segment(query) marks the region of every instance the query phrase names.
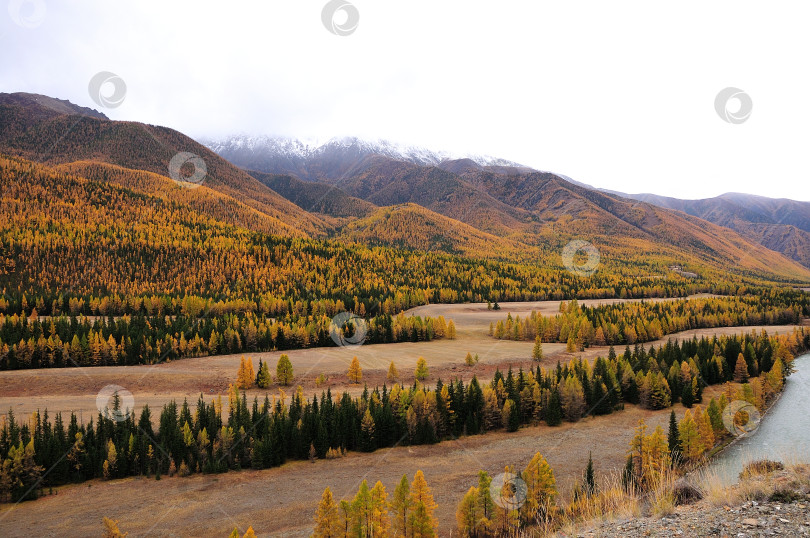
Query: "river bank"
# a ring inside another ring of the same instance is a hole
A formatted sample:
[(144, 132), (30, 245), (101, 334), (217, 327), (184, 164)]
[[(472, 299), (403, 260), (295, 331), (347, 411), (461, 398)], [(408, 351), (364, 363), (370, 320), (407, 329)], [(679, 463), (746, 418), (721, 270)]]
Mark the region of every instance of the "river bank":
[(803, 462), (807, 460), (810, 446), (810, 380), (810, 353), (796, 358), (793, 362), (795, 372), (787, 378), (782, 392), (762, 416), (756, 429), (748, 435), (738, 437), (714, 455), (701, 472), (716, 474), (723, 483), (729, 485), (735, 483), (739, 474), (748, 462), (760, 459), (774, 459), (785, 462)]
[(754, 475), (733, 486), (719, 486), (715, 484), (703, 484), (705, 497), (693, 504), (674, 507), (662, 515), (646, 517), (623, 517), (610, 521), (586, 523), (564, 534), (583, 538), (641, 536), (679, 536), (698, 537), (721, 536), (810, 536), (810, 516), (807, 509), (810, 504), (810, 465), (795, 465), (778, 472)]

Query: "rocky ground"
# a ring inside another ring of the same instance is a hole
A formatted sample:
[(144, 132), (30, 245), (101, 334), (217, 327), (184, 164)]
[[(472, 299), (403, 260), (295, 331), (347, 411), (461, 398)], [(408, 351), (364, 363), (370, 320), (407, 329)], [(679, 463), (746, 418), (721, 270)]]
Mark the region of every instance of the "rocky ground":
[(585, 538), (643, 536), (732, 537), (787, 536), (791, 537), (810, 536), (810, 466), (799, 464), (777, 472), (753, 475), (742, 479), (739, 484), (723, 490), (706, 491), (706, 497), (692, 504), (674, 507), (667, 515), (619, 519), (607, 522), (586, 524), (570, 535)]
[(708, 537), (810, 536), (810, 498), (800, 502), (785, 503), (748, 501), (743, 505), (735, 507), (678, 507), (674, 513), (661, 518), (650, 517), (607, 523), (588, 531), (575, 534), (582, 538), (598, 537), (661, 536)]

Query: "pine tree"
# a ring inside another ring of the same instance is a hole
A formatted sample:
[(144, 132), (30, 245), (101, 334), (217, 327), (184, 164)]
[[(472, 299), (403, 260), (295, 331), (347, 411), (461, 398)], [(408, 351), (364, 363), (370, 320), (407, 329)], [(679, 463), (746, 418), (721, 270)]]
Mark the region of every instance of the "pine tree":
[(252, 528), (252, 526), (249, 526), (246, 532), (243, 536), (242, 538), (257, 538), (255, 532)]
[(560, 399), (559, 392), (556, 388), (552, 389), (548, 407), (545, 418), (546, 422), (548, 426), (557, 426), (561, 424), (563, 412)]
[(367, 408), (361, 422), (361, 429), (360, 446), (363, 451), (370, 452), (376, 449), (375, 436), (375, 424), (372, 416), (368, 408)]
[(630, 450), (629, 455), (632, 459), (632, 468), (636, 474), (633, 477), (633, 483), (639, 485), (643, 483), (644, 460), (646, 452), (645, 440), (648, 438), (646, 434), (647, 426), (643, 419), (639, 419), (634, 435), (630, 443)]
[(596, 490), (594, 471), (592, 456), (591, 452), (589, 450), (589, 458), (584, 477), (584, 489), (587, 495), (590, 496), (594, 494)]
[(520, 425), (520, 407), (511, 399), (507, 399), (504, 403), (502, 411), (502, 420), (508, 432), (513, 432), (518, 430)]
[(660, 425), (658, 425), (654, 431), (645, 441), (644, 467), (643, 473), (645, 485), (650, 489), (658, 486), (667, 468), (671, 467), (671, 460), (666, 438)]
[(447, 332), (447, 338), (451, 340), (457, 339), (456, 338), (456, 328), (454, 323), (451, 319), (448, 323)]
[(668, 446), (670, 453), (671, 460), (674, 465), (679, 465), (681, 458), (681, 449), (679, 431), (676, 415), (674, 410), (672, 410), (670, 415), (668, 437)]
[(410, 488), (407, 475), (403, 475), (394, 492), (391, 504), (391, 510), (393, 514), (393, 529), (396, 536), (409, 536), (409, 522), (412, 506), (410, 494)]
[(256, 383), (259, 388), (265, 389), (269, 387), (272, 382), (272, 377), (269, 371), (268, 363), (260, 361), (260, 365), (258, 373), (256, 379)]
[(339, 504), (338, 513), (338, 525), (339, 531), (336, 536), (341, 537), (346, 537), (351, 536), (352, 526), (352, 522), (354, 515), (351, 503), (346, 500), (341, 500)]
[(399, 376), (397, 369), (393, 361), (391, 361), (389, 367), (387, 375), (387, 379), (389, 382), (394, 383), (398, 380)]
[(351, 383), (358, 384), (362, 381), (362, 369), (360, 365), (357, 357), (355, 356), (352, 360), (347, 373), (347, 377)]
[(276, 371), (276, 380), (279, 385), (288, 386), (292, 384), (294, 377), (292, 364), (287, 354), (282, 354), (278, 361)]
[(421, 470), (417, 470), (410, 489), (410, 499), (412, 508), (409, 518), (410, 535), (414, 538), (424, 538), (436, 536), (438, 531), (438, 522), (434, 515), (435, 510), (437, 507), (427, 483)]
[(538, 362), (543, 360), (543, 350), (542, 345), (541, 338), (538, 334), (535, 339), (535, 342), (533, 350), (532, 355), (533, 360)]
[(633, 454), (629, 454), (627, 458), (625, 466), (622, 472), (622, 484), (625, 490), (632, 493), (636, 489), (637, 483)]
[(428, 367), (426, 361), (423, 357), (419, 357), (415, 371), (414, 375), (416, 379), (420, 381), (424, 381), (428, 377), (429, 373)]
[(707, 408), (707, 412), (709, 416), (712, 426), (716, 436), (720, 434), (724, 429), (724, 425), (722, 419), (722, 412), (716, 399), (712, 398)]
[(560, 387), (560, 399), (566, 419), (573, 422), (581, 418), (586, 409), (586, 402), (584, 390), (579, 378), (571, 374)]
[(693, 404), (693, 394), (691, 382), (689, 382), (684, 384), (681, 394), (681, 403), (685, 406), (683, 407), (691, 408)]

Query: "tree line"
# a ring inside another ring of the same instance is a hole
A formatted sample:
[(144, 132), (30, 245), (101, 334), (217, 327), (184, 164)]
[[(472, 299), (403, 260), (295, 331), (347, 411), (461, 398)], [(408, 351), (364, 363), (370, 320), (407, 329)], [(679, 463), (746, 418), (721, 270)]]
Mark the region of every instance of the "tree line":
[(315, 308), (309, 311), (304, 304), (298, 314), (274, 318), (250, 312), (232, 312), (220, 316), (160, 315), (147, 316), (142, 313), (115, 318), (111, 316), (94, 318), (61, 315), (55, 318), (48, 318), (0, 315), (0, 370), (33, 368), (149, 364), (183, 358), (247, 352), (271, 351), (335, 345), (333, 333), (345, 338), (357, 337), (357, 343), (381, 343), (429, 341), (455, 335), (453, 321), (446, 321), (443, 316), (430, 317), (378, 314), (361, 323), (350, 319), (339, 327), (333, 322), (332, 312), (343, 304), (335, 303), (332, 309)]
[(810, 295), (797, 290), (785, 288), (752, 289), (750, 295), (700, 298), (654, 302), (648, 301), (607, 304), (592, 307), (582, 306), (575, 300), (560, 304), (559, 315), (544, 316), (535, 311), (523, 319), (508, 314), (506, 319), (490, 325), (490, 335), (498, 339), (531, 340), (538, 338), (543, 342), (566, 342), (569, 351), (581, 350), (592, 345), (619, 345), (656, 340), (665, 335), (692, 329), (739, 326), (789, 324), (799, 324), (802, 316), (810, 316)]
[(587, 414), (609, 414), (634, 401), (650, 408), (664, 408), (684, 396), (671, 388), (670, 381), (692, 389), (693, 404), (701, 402), (703, 384), (735, 380), (735, 372), (746, 368), (753, 398), (770, 399), (779, 387), (774, 369), (787, 376), (793, 355), (810, 347), (810, 333), (796, 331), (789, 335), (772, 336), (765, 333), (696, 339), (645, 350), (640, 345), (622, 355), (596, 359), (592, 368), (586, 361), (574, 361), (556, 368), (497, 372), (490, 383), (482, 384), (474, 377), (466, 385), (461, 378), (429, 388), (420, 383), (368, 389), (354, 399), (347, 391), (335, 399), (329, 390), (307, 401), (300, 386), (288, 396), (282, 389), (278, 395), (251, 402), (232, 385), (225, 412), (221, 396), (208, 403), (201, 396), (195, 406), (170, 402), (154, 418), (150, 408), (144, 405), (137, 420), (134, 410), (122, 410), (116, 393), (109, 408), (87, 424), (81, 424), (73, 412), (65, 423), (61, 414), (36, 413), (20, 423), (11, 409), (0, 427), (0, 459), (3, 463), (0, 495), (8, 501), (35, 495), (45, 487), (101, 477), (112, 478), (137, 475), (212, 473), (248, 467), (259, 469), (276, 466), (290, 459), (338, 457), (350, 450), (370, 451), (399, 444), (426, 444), (503, 428), (509, 431), (542, 422), (554, 426), (565, 420), (574, 421)]

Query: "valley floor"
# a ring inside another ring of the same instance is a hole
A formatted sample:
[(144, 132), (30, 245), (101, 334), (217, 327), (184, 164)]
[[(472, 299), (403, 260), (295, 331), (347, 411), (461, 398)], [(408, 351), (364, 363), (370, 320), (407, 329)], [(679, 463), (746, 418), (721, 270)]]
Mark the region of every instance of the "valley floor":
[[(333, 347), (286, 351), (294, 367), (295, 385), (302, 385), (307, 395), (318, 394), (330, 387), (333, 394), (345, 391), (360, 393), (363, 385), (349, 385), (346, 375), (351, 359), (357, 355), (363, 370), (363, 382), (372, 388), (386, 383), (386, 375), (390, 362), (394, 362), (404, 383), (411, 384), (418, 357), (424, 357), (431, 371), (425, 384), (432, 385), (439, 379), (463, 378), (466, 384), (475, 374), (480, 380), (490, 380), (496, 368), (529, 367), (533, 343), (493, 339), (487, 335), (489, 323), (505, 319), (508, 312), (525, 318), (533, 309), (550, 316), (559, 310), (559, 301), (504, 303), (500, 311), (487, 310), (486, 304), (425, 305), (411, 310), (405, 314), (439, 316), (454, 320), (457, 328), (457, 339), (426, 342), (364, 345), (357, 347)], [(228, 385), (235, 382), (242, 354), (185, 359), (153, 365), (0, 371), (0, 415), (12, 408), (18, 417), (48, 408), (49, 414), (73, 411), (87, 422), (97, 414), (96, 395), (106, 385), (117, 385), (132, 392), (137, 411), (145, 404), (157, 409), (172, 399), (182, 402), (185, 397), (193, 405), (202, 393), (209, 402), (219, 393), (227, 400)], [(549, 367), (575, 356), (565, 353), (565, 344), (544, 343), (544, 366)], [(690, 339), (692, 335), (737, 333), (761, 327), (695, 330), (671, 336)], [(260, 359), (269, 363), (273, 373), (281, 352), (245, 353), (252, 358), (256, 369)], [(276, 386), (266, 390), (256, 388), (246, 391), (250, 402), (257, 395), (261, 402), (266, 394), (278, 394)], [(607, 354), (607, 348), (594, 348), (574, 355), (589, 358)], [(480, 363), (471, 369), (463, 363), (467, 352), (479, 355)], [(586, 306), (624, 301), (618, 299), (580, 301)], [(329, 379), (325, 385), (317, 387), (314, 380), (323, 372)], [(765, 327), (770, 332), (788, 332), (792, 326)]]
[[(329, 486), (338, 498), (352, 498), (363, 478), (382, 481), (390, 495), (402, 474), (412, 477), (417, 469), (423, 470), (439, 507), (437, 514), (443, 537), (455, 528), (455, 509), (463, 494), (476, 483), (479, 468), (497, 476), (508, 463), (522, 469), (538, 450), (551, 464), (563, 494), (579, 479), (592, 450), (600, 474), (623, 466), (634, 427), (642, 417), (650, 426), (665, 425), (671, 410), (651, 411), (629, 406), (622, 412), (550, 428), (544, 425), (524, 428), (514, 433), (497, 432), (426, 446), (385, 448), (369, 454), (352, 453), (343, 459), (288, 463), (282, 467), (259, 471), (249, 470), (216, 475), (194, 475), (184, 478), (163, 476), (161, 480), (133, 478), (105, 482), (97, 480), (63, 487), (37, 501), (0, 507), (0, 536), (86, 536), (100, 533), (102, 516), (120, 520), (120, 528), (134, 535), (226, 536), (236, 525), (243, 531), (251, 524), (259, 536), (308, 536), (312, 526), (312, 516), (325, 486)], [(458, 376), (490, 379), (495, 368), (530, 367), (531, 342), (498, 341), (486, 336), (489, 323), (511, 314), (524, 316), (534, 308), (548, 314), (555, 312), (560, 302), (504, 304), (501, 311), (488, 311), (485, 305), (429, 305), (410, 312), (454, 319), (459, 333), (456, 340), (289, 351), (298, 382), (303, 384), (307, 393), (324, 391), (313, 383), (321, 371), (332, 377), (332, 393), (346, 390), (345, 373), (352, 356), (359, 356), (369, 387), (383, 383), (389, 362), (393, 360), (406, 382), (410, 384), (417, 358), (424, 355), (432, 371), (427, 383)], [(194, 402), (202, 391), (209, 400), (236, 378), (240, 355), (184, 359), (154, 366), (54, 369), (48, 370), (0, 372), (0, 411), (12, 407), (19, 418), (34, 410), (83, 412), (85, 421), (96, 414), (96, 391), (109, 384), (122, 385), (134, 394), (136, 409), (146, 403), (156, 408), (172, 398)], [(690, 331), (670, 336), (682, 339), (705, 334), (728, 334), (759, 330), (763, 327), (739, 327)], [(563, 344), (544, 344), (546, 367), (569, 359)], [(480, 354), (481, 362), (472, 369), (463, 364), (467, 351)], [(274, 364), (280, 353), (252, 353), (255, 366), (260, 358)], [(605, 347), (575, 354), (587, 358), (608, 354)], [(787, 333), (793, 326), (764, 327), (770, 333)], [(712, 397), (721, 387), (709, 387), (703, 396)], [(255, 393), (262, 399), (266, 391), (248, 390), (249, 401)], [(685, 410), (678, 404), (674, 408), (680, 418)]]
[[(314, 511), (325, 487), (330, 487), (337, 498), (352, 498), (364, 477), (372, 484), (381, 479), (390, 496), (403, 473), (412, 478), (417, 468), (423, 471), (439, 507), (437, 512), (441, 536), (447, 536), (455, 527), (455, 509), (464, 492), (477, 483), (477, 470), (486, 470), (493, 476), (499, 474), (507, 463), (522, 469), (536, 452), (542, 452), (552, 467), (564, 495), (574, 480), (579, 479), (592, 450), (599, 473), (622, 468), (635, 425), (642, 417), (651, 427), (660, 424), (665, 428), (670, 410), (650, 411), (629, 405), (624, 411), (609, 416), (592, 418), (552, 428), (544, 425), (524, 428), (514, 433), (497, 432), (429, 445), (382, 449), (372, 453), (351, 453), (344, 459), (290, 462), (281, 467), (258, 471), (250, 470), (214, 475), (194, 475), (185, 478), (164, 476), (160, 479), (132, 478), (106, 482), (98, 480), (59, 488), (57, 493), (38, 500), (0, 508), (0, 534), (4, 536), (90, 536), (100, 533), (102, 516), (120, 520), (120, 528), (134, 536), (226, 536), (236, 525), (243, 531), (251, 524), (259, 536), (309, 536), (312, 530)], [(685, 410), (678, 404), (675, 411), (680, 416)]]

